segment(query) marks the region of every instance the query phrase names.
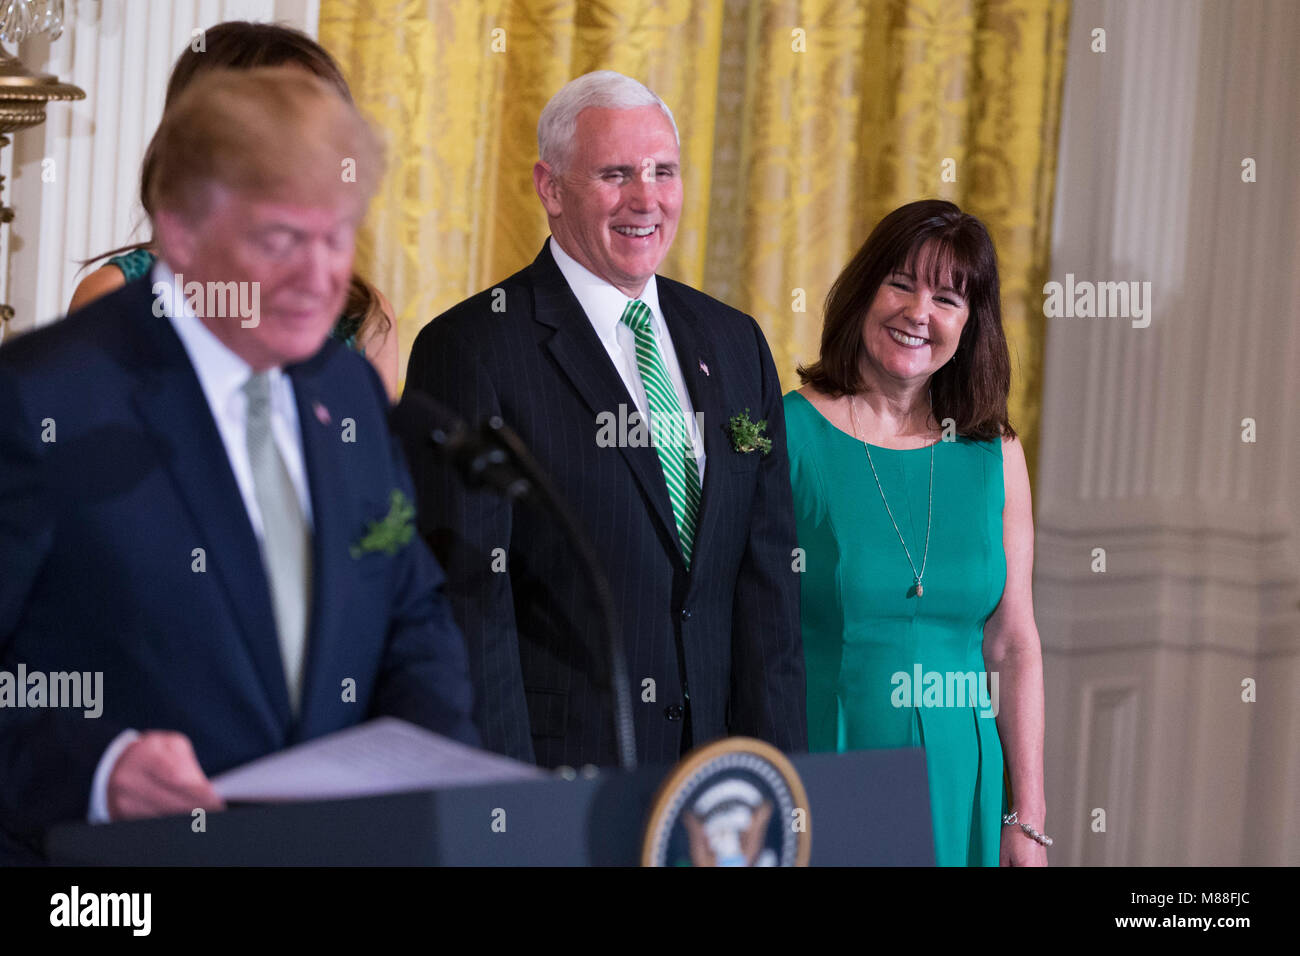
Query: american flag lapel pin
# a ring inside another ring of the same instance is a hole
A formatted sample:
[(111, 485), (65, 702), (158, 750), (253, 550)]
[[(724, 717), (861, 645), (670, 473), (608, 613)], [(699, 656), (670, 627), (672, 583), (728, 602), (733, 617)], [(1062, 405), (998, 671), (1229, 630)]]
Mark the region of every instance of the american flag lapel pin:
[(326, 426), (330, 425), (332, 420), (328, 409), (319, 401), (313, 401), (313, 409), (315, 416), (320, 423)]
[(706, 377), (710, 377), (710, 373), (708, 365), (701, 359), (699, 362), (699, 369)]

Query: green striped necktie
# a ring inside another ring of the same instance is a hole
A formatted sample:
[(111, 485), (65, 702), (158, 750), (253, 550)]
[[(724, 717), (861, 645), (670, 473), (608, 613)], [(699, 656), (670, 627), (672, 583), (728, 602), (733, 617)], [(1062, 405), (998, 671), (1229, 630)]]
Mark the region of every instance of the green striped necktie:
[(685, 564), (689, 569), (701, 498), (699, 475), (689, 432), (673, 383), (667, 372), (655, 340), (650, 309), (642, 300), (632, 299), (627, 305), (620, 320), (634, 332), (638, 367), (649, 405), (651, 430), (671, 500), (680, 544)]

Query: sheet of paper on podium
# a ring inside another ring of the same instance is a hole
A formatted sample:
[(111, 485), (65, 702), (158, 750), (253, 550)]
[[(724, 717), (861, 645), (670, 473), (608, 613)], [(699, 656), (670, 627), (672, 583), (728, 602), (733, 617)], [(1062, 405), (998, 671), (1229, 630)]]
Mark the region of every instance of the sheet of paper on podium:
[(475, 749), (398, 719), (385, 717), (331, 734), (256, 760), (215, 777), (211, 782), (224, 800), (239, 802), (272, 802), (346, 798), (429, 789), (542, 778), (546, 773), (538, 768), (494, 753)]

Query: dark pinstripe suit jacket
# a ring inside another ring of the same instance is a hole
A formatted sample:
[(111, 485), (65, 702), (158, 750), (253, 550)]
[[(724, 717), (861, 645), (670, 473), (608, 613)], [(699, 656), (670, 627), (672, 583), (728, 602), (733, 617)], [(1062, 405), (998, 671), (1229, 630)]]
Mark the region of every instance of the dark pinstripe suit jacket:
[[(632, 686), (638, 757), (642, 763), (674, 763), (684, 747), (728, 735), (756, 735), (787, 751), (806, 750), (805, 683), (799, 627), (799, 584), (791, 562), (796, 543), (779, 381), (767, 345), (755, 320), (683, 284), (658, 276), (660, 302), (696, 412), (702, 413), (706, 462), (700, 518), (689, 572), (679, 549), (669, 496), (654, 447), (600, 447), (597, 415), (636, 405), (545, 244), (535, 262), (502, 283), (455, 306), (422, 329), (411, 351), (406, 387), (422, 390), (473, 420), (499, 414), (523, 437), (583, 523), (607, 572), (621, 620)], [(475, 720), (489, 748), (546, 766), (616, 763), (611, 704), (599, 619), (588, 585), (551, 518), (481, 493), (470, 493), (426, 451), (413, 456), (422, 527), (448, 575), (454, 613), (467, 639), (476, 694)], [(773, 447), (769, 455), (734, 451), (725, 424), (747, 408), (752, 420), (766, 419)]]

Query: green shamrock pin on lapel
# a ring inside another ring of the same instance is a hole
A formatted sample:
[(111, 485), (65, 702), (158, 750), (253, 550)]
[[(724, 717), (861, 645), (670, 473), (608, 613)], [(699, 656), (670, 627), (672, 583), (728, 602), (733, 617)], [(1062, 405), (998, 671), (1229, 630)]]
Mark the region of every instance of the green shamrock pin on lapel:
[(765, 456), (771, 452), (772, 440), (764, 435), (767, 424), (766, 419), (756, 422), (750, 421), (747, 407), (744, 413), (733, 416), (728, 423), (728, 429), (733, 449), (741, 453), (750, 453), (757, 450)]
[(390, 509), (382, 520), (368, 522), (365, 535), (349, 548), (352, 559), (360, 559), (364, 554), (377, 551), (393, 556), (411, 540), (414, 530), (415, 507), (399, 488), (390, 493)]

